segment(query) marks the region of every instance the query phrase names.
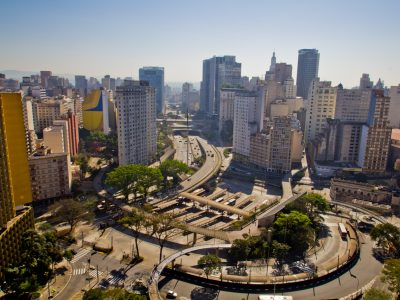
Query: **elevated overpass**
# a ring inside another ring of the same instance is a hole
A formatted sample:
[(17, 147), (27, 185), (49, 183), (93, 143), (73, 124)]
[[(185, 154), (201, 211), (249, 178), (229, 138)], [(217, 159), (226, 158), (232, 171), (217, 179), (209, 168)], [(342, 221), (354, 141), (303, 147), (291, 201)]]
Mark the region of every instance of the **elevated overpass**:
[(235, 207), (220, 203), (216, 202), (205, 197), (194, 195), (190, 193), (186, 192), (179, 193), (181, 194), (179, 195), (188, 199), (210, 207), (216, 208), (216, 209), (224, 211), (235, 214), (239, 216), (246, 217), (250, 217), (251, 215), (249, 212)]

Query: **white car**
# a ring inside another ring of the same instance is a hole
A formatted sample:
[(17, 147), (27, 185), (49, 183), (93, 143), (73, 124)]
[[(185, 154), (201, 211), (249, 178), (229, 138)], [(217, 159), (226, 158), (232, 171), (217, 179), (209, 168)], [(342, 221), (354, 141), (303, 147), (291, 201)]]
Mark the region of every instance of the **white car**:
[(171, 299), (175, 299), (177, 297), (177, 293), (172, 290), (168, 290), (167, 294), (167, 298)]

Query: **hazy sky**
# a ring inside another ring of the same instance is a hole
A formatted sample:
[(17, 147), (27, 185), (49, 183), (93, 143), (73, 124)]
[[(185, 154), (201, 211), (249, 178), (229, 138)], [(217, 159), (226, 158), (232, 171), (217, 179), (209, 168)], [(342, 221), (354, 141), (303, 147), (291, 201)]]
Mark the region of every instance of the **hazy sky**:
[(55, 73), (67, 73), (97, 76), (108, 74), (121, 77), (128, 76), (138, 77), (138, 68), (142, 66), (165, 66), (165, 81), (200, 81), (202, 74), (202, 60), (217, 55), (235, 55), (242, 64), (242, 76), (262, 76), (269, 66), (271, 54), (275, 49), (278, 61), (293, 64), (293, 75), (296, 76), (297, 60), (297, 50), (303, 48), (317, 48), (320, 52), (320, 62), (319, 75), (322, 80), (330, 80), (335, 84), (342, 82), (346, 87), (357, 86), (362, 72), (369, 73), (374, 83), (380, 76), (388, 86), (400, 84), (400, 0), (373, 1), (369, 0), (335, 1), (307, 0), (243, 1), (223, 0), (128, 0), (124, 1), (82, 0), (55, 1), (51, 0), (5, 0), (0, 2), (0, 70), (51, 70)]

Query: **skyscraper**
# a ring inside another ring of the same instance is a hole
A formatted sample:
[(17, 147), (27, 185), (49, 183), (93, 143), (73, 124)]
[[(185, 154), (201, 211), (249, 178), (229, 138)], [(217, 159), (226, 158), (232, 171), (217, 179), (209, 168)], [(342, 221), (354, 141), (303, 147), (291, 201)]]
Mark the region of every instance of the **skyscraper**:
[(191, 83), (185, 82), (182, 86), (182, 110), (185, 111), (188, 109), (189, 105), (189, 99), (190, 93), (193, 89), (193, 85)]
[(220, 89), (223, 87), (234, 86), (238, 87), (241, 83), (241, 63), (236, 62), (235, 56), (214, 57), (203, 61), (203, 76), (201, 84), (200, 97), (200, 110), (206, 113), (210, 116), (219, 114), (220, 98)]
[(2, 276), (1, 272), (11, 263), (15, 262), (19, 259), (18, 254), (22, 233), (29, 229), (34, 228), (33, 211), (30, 207), (23, 206), (24, 204), (32, 202), (32, 197), (25, 136), (24, 120), (21, 95), (20, 93), (0, 93), (0, 224), (1, 228), (0, 235), (0, 276)]
[(156, 112), (157, 114), (162, 113), (164, 113), (165, 108), (164, 107), (164, 68), (162, 67), (144, 67), (139, 69), (139, 80), (142, 81), (148, 81), (150, 86), (154, 88), (155, 88), (156, 106)]
[(48, 82), (49, 77), (52, 76), (52, 72), (50, 71), (40, 71), (40, 75), (41, 83), (42, 88), (47, 88)]
[(82, 97), (85, 97), (87, 94), (88, 82), (85, 76), (83, 75), (75, 75), (75, 88), (80, 91), (79, 92)]
[(312, 80), (318, 77), (319, 61), (319, 53), (317, 49), (300, 49), (298, 53), (297, 80), (296, 78), (297, 92), (297, 96), (301, 96), (305, 100), (308, 96), (308, 91), (310, 87)]
[(319, 78), (315, 78), (317, 79), (312, 80), (309, 91), (309, 95), (307, 98), (306, 105), (307, 113), (306, 111), (305, 134), (305, 141), (310, 142), (314, 139), (327, 128), (327, 119), (329, 118), (333, 119), (335, 116), (336, 103), (337, 91), (337, 87), (332, 87), (331, 82), (325, 81), (319, 81)]
[(364, 173), (383, 174), (386, 170), (389, 154), (391, 131), (389, 117), (390, 97), (386, 96), (383, 89), (374, 89), (371, 94), (371, 99), (367, 125), (362, 126), (359, 154), (358, 163)]
[(125, 80), (124, 84), (116, 89), (116, 95), (117, 124), (118, 140), (118, 144), (119, 164), (149, 164), (156, 153), (156, 108), (155, 89), (149, 85), (148, 81), (141, 81)]

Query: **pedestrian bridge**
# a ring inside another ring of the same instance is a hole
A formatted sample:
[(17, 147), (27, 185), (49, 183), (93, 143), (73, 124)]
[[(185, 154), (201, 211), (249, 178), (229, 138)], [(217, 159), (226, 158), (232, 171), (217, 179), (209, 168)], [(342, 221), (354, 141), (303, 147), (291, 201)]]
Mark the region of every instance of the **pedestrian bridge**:
[(240, 209), (236, 207), (216, 202), (205, 197), (203, 197), (196, 195), (190, 194), (192, 193), (182, 192), (184, 193), (180, 193), (180, 196), (207, 206), (210, 207), (220, 210), (235, 214), (239, 216), (246, 217), (250, 217), (251, 213), (242, 209)]

